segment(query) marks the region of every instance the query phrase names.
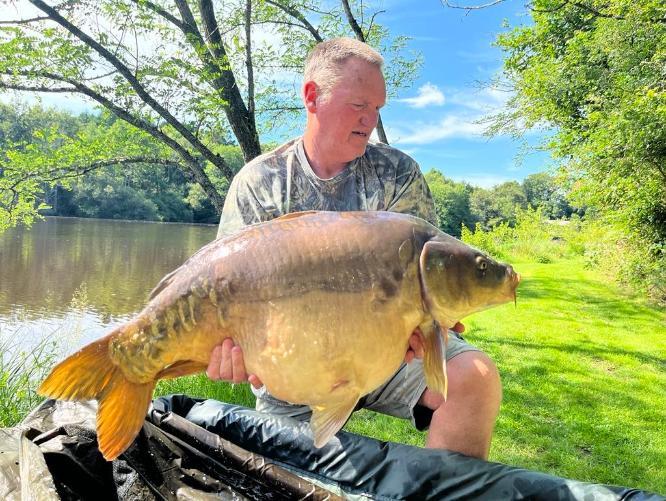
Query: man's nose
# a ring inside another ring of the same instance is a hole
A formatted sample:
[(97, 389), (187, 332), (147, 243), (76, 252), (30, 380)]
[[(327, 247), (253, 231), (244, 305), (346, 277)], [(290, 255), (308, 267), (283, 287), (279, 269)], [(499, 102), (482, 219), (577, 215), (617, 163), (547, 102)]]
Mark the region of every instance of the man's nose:
[(378, 122), (378, 118), (379, 114), (378, 110), (367, 110), (361, 117), (361, 123), (364, 127), (368, 127), (374, 129)]

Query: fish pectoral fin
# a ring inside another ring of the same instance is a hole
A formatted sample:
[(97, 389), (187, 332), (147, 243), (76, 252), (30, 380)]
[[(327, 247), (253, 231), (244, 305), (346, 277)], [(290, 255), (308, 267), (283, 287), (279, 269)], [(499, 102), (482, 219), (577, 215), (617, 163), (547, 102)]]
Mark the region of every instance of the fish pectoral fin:
[(190, 360), (185, 360), (183, 361), (179, 361), (172, 364), (165, 368), (156, 375), (155, 379), (170, 379), (193, 374), (205, 371), (208, 365), (201, 362)]
[(448, 339), (447, 333), (443, 331), (440, 325), (437, 321), (433, 320), (425, 323), (419, 326), (425, 340), (423, 365), (427, 387), (432, 390), (441, 393), (446, 402), (448, 390), (448, 380), (446, 370), (446, 350)]
[(313, 412), (310, 423), (314, 436), (314, 447), (321, 448), (341, 429), (349, 418), (361, 396), (355, 394), (353, 397), (324, 406), (315, 406), (311, 408)]

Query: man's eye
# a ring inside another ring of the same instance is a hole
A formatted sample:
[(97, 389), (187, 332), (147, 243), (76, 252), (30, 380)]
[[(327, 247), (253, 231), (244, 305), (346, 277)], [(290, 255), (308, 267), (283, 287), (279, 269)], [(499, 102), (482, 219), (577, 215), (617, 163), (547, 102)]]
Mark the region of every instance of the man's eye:
[(360, 110), (364, 108), (365, 106), (364, 104), (356, 103), (352, 103), (352, 107), (358, 110)]

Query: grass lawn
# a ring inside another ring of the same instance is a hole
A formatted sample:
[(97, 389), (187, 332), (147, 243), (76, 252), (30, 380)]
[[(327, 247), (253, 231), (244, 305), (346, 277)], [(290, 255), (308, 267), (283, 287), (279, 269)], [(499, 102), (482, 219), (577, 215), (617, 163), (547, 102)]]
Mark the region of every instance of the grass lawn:
[[(564, 260), (546, 264), (513, 263), (523, 277), (519, 291), (517, 307), (506, 305), (466, 318), (466, 339), (484, 350), (496, 361), (503, 380), (504, 398), (494, 438), (490, 460), (585, 481), (622, 485), (666, 493), (666, 312), (627, 296), (592, 270), (583, 268), (582, 260)], [(366, 411), (356, 413), (344, 429), (384, 440), (423, 445), (425, 435), (414, 430), (407, 422)], [(184, 393), (252, 406), (253, 398), (247, 385), (213, 384), (203, 376), (160, 382), (157, 394)]]

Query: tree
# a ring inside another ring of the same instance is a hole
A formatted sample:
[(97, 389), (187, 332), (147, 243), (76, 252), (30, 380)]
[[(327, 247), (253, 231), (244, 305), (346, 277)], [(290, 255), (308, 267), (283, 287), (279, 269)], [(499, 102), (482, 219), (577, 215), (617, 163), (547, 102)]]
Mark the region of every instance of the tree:
[(573, 209), (568, 202), (564, 188), (559, 184), (554, 176), (546, 172), (542, 172), (527, 176), (523, 181), (522, 185), (526, 198), (528, 204), (535, 208), (541, 208), (544, 216), (551, 219), (559, 219), (568, 217), (573, 213)]
[[(215, 150), (218, 138), (237, 141), (247, 162), (261, 152), (259, 133), (290, 117), (302, 107), (297, 102), (294, 82), (300, 73), (306, 52), (319, 40), (350, 33), (379, 48), (388, 58), (387, 82), (390, 89), (409, 83), (420, 60), (402, 57), (405, 37), (392, 37), (374, 20), (379, 13), (370, 9), (367, 2), (295, 0), (234, 0), (223, 2), (200, 0), (107, 0), (96, 2), (77, 0), (50, 4), (43, 0), (27, 0), (2, 4), (24, 6), (30, 3), (37, 12), (34, 16), (2, 22), (0, 41), (0, 88), (55, 93), (72, 93), (83, 95), (138, 129), (153, 142), (160, 155), (150, 161), (175, 164), (199, 185), (218, 211), (223, 207), (223, 197), (209, 175), (208, 165), (230, 182), (235, 172)], [(112, 163), (115, 158), (105, 151), (86, 152), (83, 144), (79, 150), (86, 161)], [(15, 209), (15, 196), (0, 200), (7, 210)], [(122, 160), (128, 165), (134, 159), (125, 155)], [(76, 165), (75, 170), (83, 165), (78, 159), (72, 159)], [(259, 30), (269, 40), (259, 41)], [(63, 174), (71, 166), (62, 164)], [(139, 163), (148, 159), (141, 154)], [(53, 177), (52, 168), (46, 177)]]
[(441, 230), (447, 233), (458, 237), (461, 235), (462, 225), (470, 227), (473, 226), (475, 221), (470, 209), (470, 195), (473, 189), (469, 184), (455, 182), (447, 178), (439, 171), (433, 169), (424, 175), (432, 194), (438, 220), (438, 225)]
[(496, 186), (490, 189), (477, 188), (472, 193), (470, 197), (471, 211), (476, 220), (481, 223), (484, 229), (489, 229), (501, 223), (506, 222), (513, 226), (516, 221), (516, 211), (518, 208), (523, 209), (527, 207), (527, 198), (521, 185), (515, 181), (509, 181)]
[[(534, 126), (551, 127), (556, 133), (547, 146), (556, 157), (562, 159), (562, 170), (572, 189), (572, 196), (578, 205), (588, 207), (607, 221), (620, 226), (625, 235), (621, 263), (625, 263), (624, 275), (640, 281), (666, 301), (666, 146), (666, 77), (664, 73), (666, 37), (666, 6), (662, 0), (635, 2), (631, 0), (535, 0), (527, 5), (534, 22), (514, 29), (498, 36), (497, 44), (506, 52), (502, 80), (516, 92), (503, 111), (494, 117), (491, 133), (508, 132), (518, 136)], [(445, 5), (470, 11), (492, 6), (505, 0), (492, 0), (485, 4), (459, 4), (442, 0)]]
[(545, 124), (554, 128), (555, 133), (549, 145), (552, 152), (562, 160), (564, 174), (568, 177), (577, 204), (595, 207), (609, 220), (620, 221), (632, 242), (627, 248), (645, 248), (653, 264), (640, 267), (648, 272), (638, 272), (666, 294), (666, 195), (666, 55), (666, 7), (661, 0), (634, 1), (628, 0), (585, 0), (581, 1), (539, 0), (531, 4), (532, 24), (516, 28), (500, 36), (497, 44), (505, 51), (504, 76), (516, 91), (505, 112), (495, 117), (495, 130), (521, 132), (535, 125)]

